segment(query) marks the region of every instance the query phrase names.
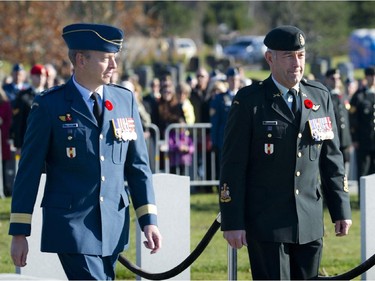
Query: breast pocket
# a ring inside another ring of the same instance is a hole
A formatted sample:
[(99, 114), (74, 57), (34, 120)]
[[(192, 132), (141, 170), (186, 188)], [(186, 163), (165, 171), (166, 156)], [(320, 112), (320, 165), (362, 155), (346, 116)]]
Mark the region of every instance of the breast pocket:
[(323, 141), (315, 141), (317, 142), (313, 142), (309, 147), (309, 157), (311, 161), (318, 159), (321, 151), (321, 146), (322, 148)]
[(127, 150), (129, 143), (129, 141), (120, 141), (115, 139), (114, 142), (112, 151), (112, 155), (113, 163), (119, 165), (125, 163), (126, 156)]
[(275, 122), (276, 123), (267, 123), (267, 121), (264, 121), (263, 124), (263, 129), (264, 137), (267, 139), (272, 139), (270, 138), (277, 139), (282, 139), (285, 134), (286, 130), (286, 126), (283, 124), (279, 124)]

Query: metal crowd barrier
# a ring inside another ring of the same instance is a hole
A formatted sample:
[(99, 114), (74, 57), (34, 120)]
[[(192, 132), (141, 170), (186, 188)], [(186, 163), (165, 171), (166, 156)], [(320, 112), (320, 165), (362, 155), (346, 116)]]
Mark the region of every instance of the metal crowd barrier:
[[(150, 157), (150, 165), (153, 173), (161, 173), (159, 172), (171, 173), (172, 169), (174, 174), (190, 176), (190, 186), (216, 186), (220, 183), (217, 177), (216, 169), (215, 152), (211, 150), (210, 134), (211, 124), (209, 123), (198, 123), (191, 125), (176, 123), (168, 125), (163, 135), (160, 132), (158, 127), (154, 124), (146, 126), (150, 139), (146, 140)], [(170, 157), (171, 149), (169, 139), (174, 135), (176, 143), (184, 142), (179, 133), (189, 131), (189, 137), (191, 138), (194, 151), (191, 156), (192, 158), (191, 165), (185, 165), (173, 167)]]
[(150, 161), (150, 166), (153, 173), (159, 173), (160, 171), (160, 148), (159, 150), (160, 144), (160, 131), (157, 125), (153, 124), (150, 124), (146, 126), (145, 131), (145, 137), (149, 155)]

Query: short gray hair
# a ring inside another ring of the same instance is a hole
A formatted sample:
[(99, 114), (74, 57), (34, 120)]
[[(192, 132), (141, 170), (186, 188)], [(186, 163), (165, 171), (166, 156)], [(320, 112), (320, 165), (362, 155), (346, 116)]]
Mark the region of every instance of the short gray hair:
[(91, 57), (90, 56), (89, 52), (85, 50), (75, 50), (69, 49), (68, 54), (69, 59), (73, 65), (73, 67), (76, 63), (75, 61), (77, 53), (81, 53), (87, 58)]

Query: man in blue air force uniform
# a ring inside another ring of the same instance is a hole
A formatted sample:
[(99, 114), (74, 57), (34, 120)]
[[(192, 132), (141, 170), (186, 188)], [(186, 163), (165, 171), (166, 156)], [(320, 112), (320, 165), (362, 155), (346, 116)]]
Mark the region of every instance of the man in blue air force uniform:
[[(12, 258), (16, 266), (25, 266), (28, 248), (26, 238), (31, 232), (31, 219), (39, 184), (41, 171), (46, 168), (46, 186), (41, 206), (43, 210), (43, 219), (41, 251), (57, 253), (69, 279), (115, 279), (114, 269), (119, 253), (127, 248), (129, 236), (129, 193), (132, 199), (140, 226), (146, 237), (145, 245), (155, 254), (161, 246), (161, 236), (157, 227), (157, 215), (148, 156), (137, 106), (134, 96), (129, 90), (109, 83), (112, 74), (117, 68), (115, 57), (122, 47), (123, 31), (109, 25), (83, 24), (67, 25), (63, 30), (63, 37), (69, 48), (69, 57), (74, 67), (74, 73), (71, 79), (64, 85), (53, 88), (36, 97), (29, 116), (28, 125), (13, 194), (9, 234), (13, 236), (11, 248)], [(130, 188), (123, 187), (126, 179)]]
[(305, 34), (295, 26), (281, 26), (270, 31), (265, 38), (264, 43), (268, 48), (265, 57), (271, 69), (270, 77), (261, 82), (242, 88), (234, 98), (225, 129), (220, 182), (220, 204), (224, 237), (233, 248), (248, 246), (248, 250), (253, 279), (266, 279), (281, 280), (317, 278), (322, 250), (322, 239), (324, 230), (323, 217), (323, 197), (327, 205), (338, 236), (346, 236), (352, 223), (347, 182), (344, 170), (343, 159), (340, 149), (331, 97), (327, 89), (320, 83), (303, 79), (305, 60)]

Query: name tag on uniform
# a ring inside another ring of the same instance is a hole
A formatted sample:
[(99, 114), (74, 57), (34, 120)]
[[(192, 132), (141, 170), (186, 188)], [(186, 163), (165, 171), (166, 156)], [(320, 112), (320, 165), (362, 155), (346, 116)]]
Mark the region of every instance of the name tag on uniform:
[(273, 126), (271, 125), (275, 126), (279, 123), (276, 121), (263, 121), (263, 125), (270, 125)]
[(121, 141), (125, 141), (136, 140), (137, 138), (137, 134), (135, 128), (135, 123), (133, 118), (127, 117), (129, 118), (120, 118), (112, 119), (111, 121), (113, 126), (114, 134), (117, 139)]
[(270, 132), (273, 131), (274, 126), (277, 126), (278, 122), (276, 121), (263, 121), (262, 123), (264, 127), (265, 125), (266, 129), (266, 130)]
[(74, 128), (78, 128), (78, 123), (64, 123), (63, 125), (62, 123), (62, 128), (67, 129)]
[(311, 133), (313, 139), (317, 141), (321, 141), (325, 140), (332, 139), (334, 138), (334, 134), (332, 129), (332, 125), (330, 117), (321, 117), (323, 118), (319, 118), (308, 120), (309, 124)]

